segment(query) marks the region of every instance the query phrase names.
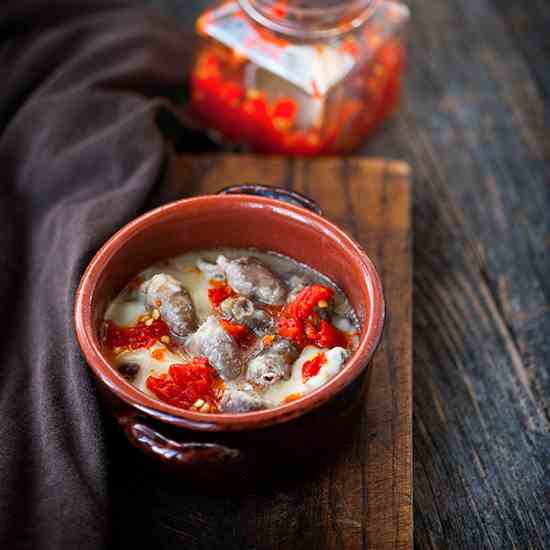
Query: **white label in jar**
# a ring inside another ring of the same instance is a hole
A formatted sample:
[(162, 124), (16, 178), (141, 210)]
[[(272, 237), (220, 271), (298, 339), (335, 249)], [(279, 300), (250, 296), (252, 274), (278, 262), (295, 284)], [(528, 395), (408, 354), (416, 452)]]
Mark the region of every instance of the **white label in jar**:
[(368, 21), (368, 27), (377, 30), (373, 39), (357, 37), (361, 43), (361, 53), (353, 55), (345, 46), (350, 37), (346, 35), (321, 43), (311, 44), (307, 43), (295, 44), (289, 42), (266, 39), (244, 13), (237, 2), (231, 2), (202, 16), (198, 22), (200, 32), (216, 40), (250, 60), (262, 68), (293, 84), (311, 96), (318, 97), (325, 96), (330, 89), (344, 79), (358, 63), (367, 63), (378, 49), (388, 38), (396, 33), (398, 29), (409, 17), (409, 10), (403, 4), (381, 1)]
[(208, 14), (207, 21), (199, 21), (201, 31), (244, 56), (250, 59), (259, 66), (291, 82), (312, 96), (325, 95), (330, 88), (346, 76), (356, 63), (354, 57), (346, 52), (338, 50), (336, 45), (280, 44), (273, 43), (262, 37), (241, 10), (237, 3), (230, 3)]

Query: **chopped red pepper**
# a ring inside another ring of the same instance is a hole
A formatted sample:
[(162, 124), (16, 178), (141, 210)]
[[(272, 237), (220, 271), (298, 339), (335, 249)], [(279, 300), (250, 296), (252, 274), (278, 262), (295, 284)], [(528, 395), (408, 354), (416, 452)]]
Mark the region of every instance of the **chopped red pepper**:
[[(167, 372), (158, 376), (149, 376), (146, 381), (147, 388), (158, 398), (172, 405), (186, 409), (190, 409), (199, 399), (208, 405), (208, 412), (217, 412), (218, 408), (217, 404), (223, 390), (223, 383), (215, 370), (204, 357), (200, 357), (187, 364), (172, 364)], [(200, 408), (197, 404), (198, 410), (205, 405), (200, 402)]]
[(305, 345), (305, 341), (302, 324), (299, 320), (289, 317), (282, 315), (278, 321), (278, 334), (283, 337), (292, 340), (301, 346)]
[[(394, 39), (382, 45), (382, 38), (377, 34), (368, 37), (377, 51), (372, 61), (361, 66), (353, 80), (347, 86), (348, 94), (338, 105), (338, 112), (326, 120), (325, 126), (300, 129), (295, 127), (294, 122), (298, 114), (298, 104), (291, 98), (280, 99), (271, 105), (265, 93), (257, 90), (246, 90), (241, 69), (234, 70), (234, 51), (218, 46), (211, 47), (200, 55), (193, 70), (191, 81), (193, 110), (204, 123), (220, 132), (226, 139), (247, 144), (257, 152), (310, 156), (349, 151), (375, 130), (395, 109), (398, 103), (404, 64), (404, 52), (400, 43)], [(287, 43), (275, 38), (272, 33), (266, 31), (263, 39), (268, 39), (273, 46), (273, 56)], [(353, 55), (358, 53), (357, 44), (351, 40), (343, 43), (341, 48)], [(314, 94), (313, 101), (322, 97), (317, 84), (314, 80), (311, 84)]]
[(347, 347), (347, 341), (344, 334), (327, 321), (320, 319), (314, 308), (320, 302), (328, 302), (334, 297), (334, 290), (320, 285), (310, 285), (302, 290), (291, 303), (284, 307), (278, 321), (278, 335), (292, 340), (300, 346), (304, 346), (309, 343), (313, 344), (319, 347), (330, 348), (338, 346)]
[(296, 116), (298, 109), (295, 101), (289, 98), (287, 99), (279, 99), (275, 104), (272, 110), (272, 116), (275, 118), (282, 118), (287, 119), (291, 122), (293, 122)]
[(310, 341), (315, 341), (317, 337), (318, 330), (317, 329), (316, 323), (318, 323), (318, 319), (314, 320), (312, 319), (308, 319), (304, 324), (304, 329), (305, 337)]
[(319, 372), (323, 364), (327, 361), (326, 357), (324, 353), (320, 353), (314, 356), (311, 360), (305, 362), (302, 367), (302, 382), (304, 383), (308, 381), (311, 377), (316, 376)]
[(316, 345), (322, 348), (347, 347), (347, 340), (345, 334), (328, 322), (322, 319), (319, 323), (319, 328), (316, 336), (314, 340)]
[(208, 288), (208, 296), (211, 303), (214, 308), (219, 308), (220, 304), (225, 300), (235, 294), (233, 291), (226, 283), (221, 283), (223, 284), (217, 285), (213, 288)]
[(312, 312), (314, 307), (321, 301), (331, 301), (334, 295), (334, 291), (327, 287), (318, 284), (305, 287), (286, 308), (288, 315), (302, 321), (308, 318)]
[(106, 322), (106, 327), (105, 342), (107, 346), (111, 350), (118, 347), (133, 349), (148, 348), (155, 344), (162, 336), (169, 335), (169, 329), (165, 322), (161, 319), (156, 319), (149, 327), (143, 322), (139, 322), (136, 326), (132, 327), (119, 326), (110, 320)]

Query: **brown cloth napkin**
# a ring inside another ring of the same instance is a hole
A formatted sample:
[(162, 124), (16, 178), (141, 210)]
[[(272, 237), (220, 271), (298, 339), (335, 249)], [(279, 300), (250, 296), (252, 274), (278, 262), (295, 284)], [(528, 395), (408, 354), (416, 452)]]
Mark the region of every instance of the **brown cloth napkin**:
[(92, 379), (77, 347), (72, 324), (72, 307), (75, 289), (85, 266), (102, 243), (122, 225), (152, 205), (168, 177), (169, 156), (173, 148), (158, 120), (169, 120), (170, 135), (177, 135), (180, 147), (201, 145), (195, 134), (178, 129), (171, 101), (184, 90), (191, 40), (175, 24), (120, 2), (103, 0), (4, 0), (0, 5), (0, 379), (0, 548), (98, 550), (109, 540), (108, 446)]

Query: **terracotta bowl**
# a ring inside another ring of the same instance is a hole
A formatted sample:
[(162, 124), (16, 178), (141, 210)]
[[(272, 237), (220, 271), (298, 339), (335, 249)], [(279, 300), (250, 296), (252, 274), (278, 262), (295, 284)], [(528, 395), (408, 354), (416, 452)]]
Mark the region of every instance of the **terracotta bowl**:
[[(364, 397), (369, 364), (381, 337), (384, 318), (384, 302), (380, 280), (373, 264), (362, 249), (343, 231), (322, 217), (318, 208), (311, 200), (291, 192), (251, 186), (227, 189), (223, 194), (185, 199), (158, 208), (145, 214), (123, 227), (97, 253), (86, 270), (77, 291), (74, 311), (77, 337), (83, 353), (98, 383), (100, 392), (131, 442), (153, 457), (187, 472), (211, 473), (229, 468), (242, 473), (265, 469), (265, 461), (318, 456), (335, 445), (346, 428), (358, 422), (357, 409)], [(112, 368), (104, 354), (99, 331), (108, 302), (139, 272), (155, 262), (192, 250), (220, 246), (272, 250), (294, 258), (327, 275), (345, 291), (362, 323), (362, 329), (359, 346), (340, 373), (326, 384), (298, 400), (272, 409), (241, 414), (207, 414), (182, 410), (159, 401), (135, 388)]]

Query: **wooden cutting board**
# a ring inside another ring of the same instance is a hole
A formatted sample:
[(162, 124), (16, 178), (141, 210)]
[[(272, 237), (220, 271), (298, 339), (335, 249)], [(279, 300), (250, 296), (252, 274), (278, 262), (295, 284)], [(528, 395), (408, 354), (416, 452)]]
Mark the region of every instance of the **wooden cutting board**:
[(361, 243), (378, 268), (384, 286), (388, 315), (382, 343), (375, 357), (371, 382), (360, 426), (353, 442), (337, 461), (300, 484), (282, 488), (268, 495), (258, 492), (238, 501), (202, 498), (200, 505), (186, 504), (178, 512), (188, 514), (184, 523), (178, 518), (177, 524), (187, 543), (194, 547), (224, 548), (345, 549), (412, 549), (412, 469), (411, 252), (410, 208), (411, 204), (410, 168), (405, 163), (379, 159), (339, 158), (304, 160), (238, 155), (211, 156), (180, 156), (175, 160), (173, 181), (178, 188), (170, 190), (176, 195), (201, 194), (213, 193), (229, 185), (250, 182), (281, 186), (303, 192), (318, 202), (327, 217), (346, 230)]

